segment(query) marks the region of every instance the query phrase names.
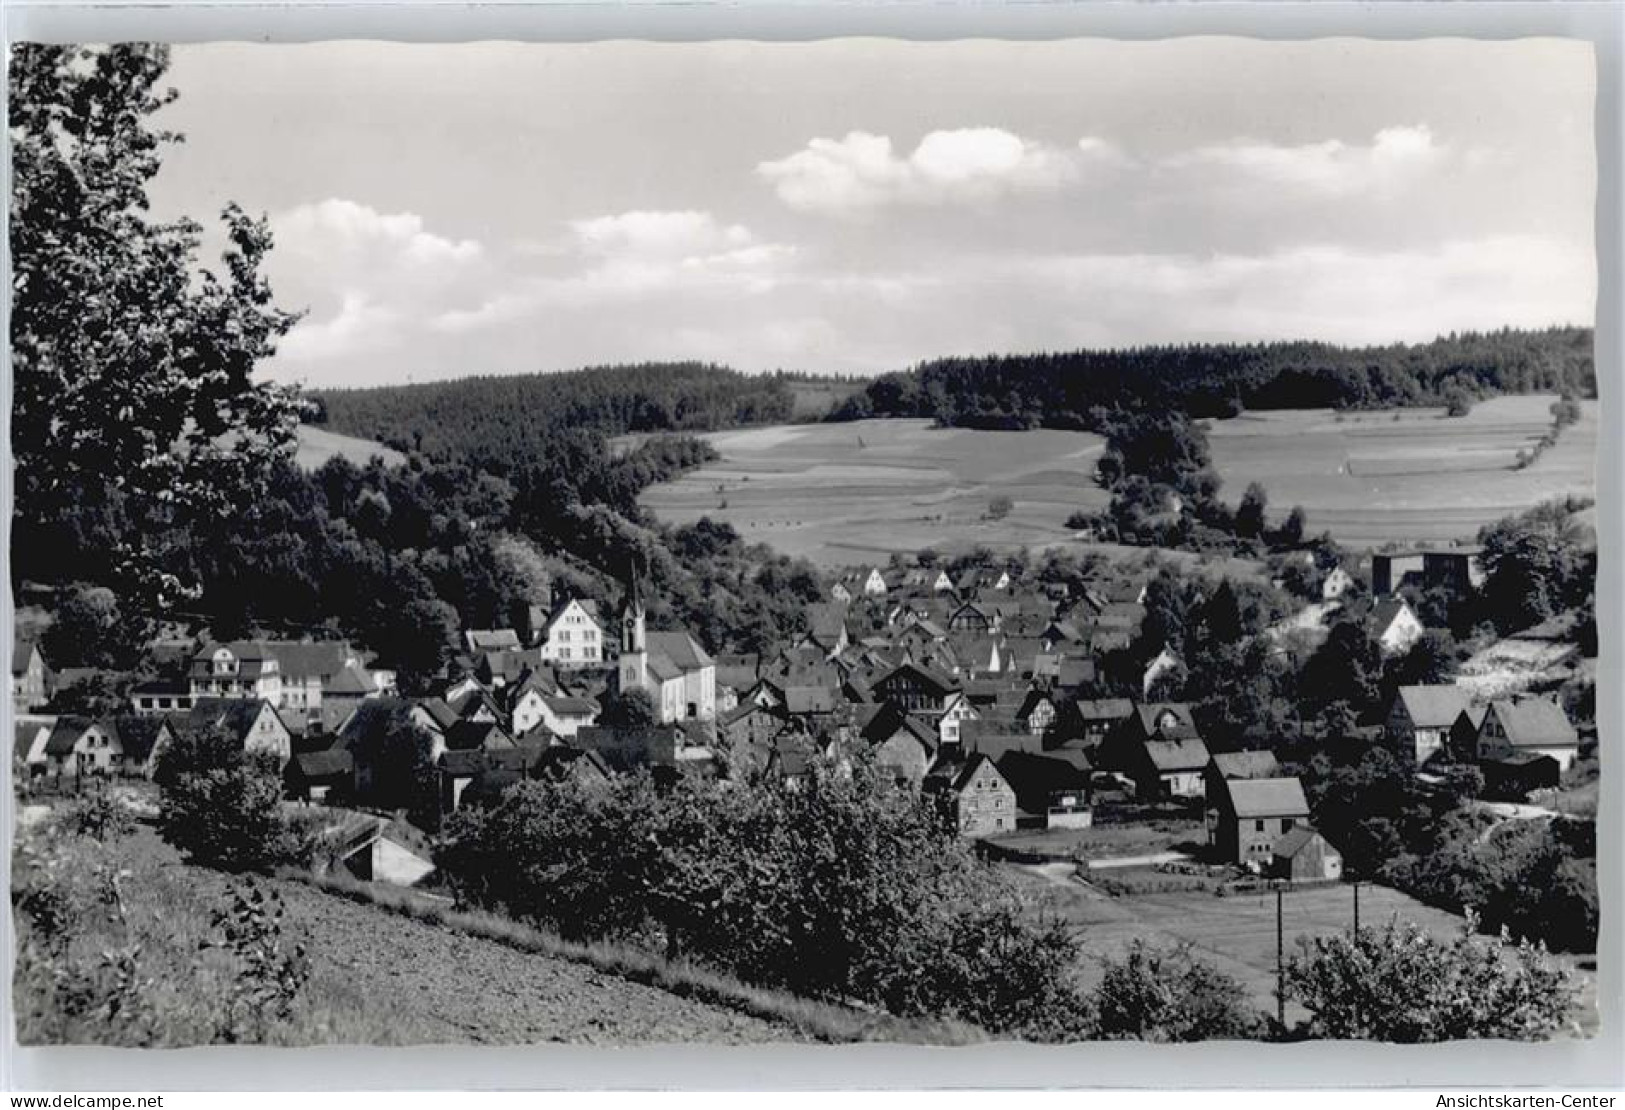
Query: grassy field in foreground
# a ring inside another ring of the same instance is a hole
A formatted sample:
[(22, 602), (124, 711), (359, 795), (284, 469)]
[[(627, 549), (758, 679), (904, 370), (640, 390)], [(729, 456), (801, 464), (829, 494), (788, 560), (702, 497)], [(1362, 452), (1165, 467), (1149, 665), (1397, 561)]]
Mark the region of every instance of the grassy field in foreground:
[(1551, 395), (1497, 397), (1476, 404), (1466, 417), (1448, 418), (1439, 408), (1333, 414), (1330, 410), (1289, 410), (1249, 413), (1239, 418), (1210, 422), (1208, 433), (1214, 461), (1224, 481), (1224, 494), (1233, 499), (1252, 481), (1262, 482), (1277, 513), (1297, 503), (1305, 508), (1311, 533), (1329, 529), (1339, 541), (1354, 546), (1379, 546), (1385, 543), (1470, 539), (1482, 525), (1545, 500), (1568, 494), (1594, 495), (1598, 415), (1597, 401), (1582, 401), (1582, 420), (1562, 432), (1557, 444), (1524, 471), (1510, 470), (1518, 451), (1530, 447), (1550, 428)]
[(406, 460), (400, 452), (374, 441), (338, 434), (319, 427), (301, 424), (298, 429), (295, 461), (304, 470), (315, 470), (333, 456), (341, 455), (357, 466), (364, 467), (373, 456), (380, 456), (387, 465), (399, 465)]
[[(1079, 975), (1090, 984), (1099, 980), (1104, 959), (1121, 959), (1135, 938), (1160, 946), (1188, 942), (1199, 957), (1240, 981), (1260, 1008), (1273, 1012), (1275, 1006), (1276, 944), (1275, 895), (1270, 892), (1221, 896), (1199, 890), (1174, 890), (1119, 897), (1072, 881), (1066, 864), (1039, 868), (1003, 864), (1008, 871), (1030, 886), (1047, 886), (1053, 894), (1047, 909), (1074, 928), (1086, 955)], [(1354, 887), (1346, 883), (1296, 887), (1283, 896), (1283, 932), (1288, 958), (1296, 950), (1296, 938), (1326, 935), (1352, 927)], [(1454, 937), (1463, 926), (1463, 919), (1386, 887), (1363, 884), (1360, 888), (1361, 926), (1380, 927), (1392, 920), (1413, 921), (1438, 937)], [(1587, 1032), (1597, 1029), (1595, 970), (1585, 966), (1588, 959), (1557, 956), (1576, 970), (1581, 988), (1575, 1021)], [(1289, 1022), (1307, 1016), (1288, 1005)], [(1113, 873), (1116, 880), (1131, 882), (1139, 876)]]
[[(857, 564), (927, 547), (952, 550), (983, 544), (996, 548), (1063, 546), (1132, 558), (1133, 549), (1078, 542), (1062, 525), (1073, 510), (1104, 508), (1107, 498), (1091, 479), (1103, 442), (1093, 434), (1047, 429), (1011, 432), (935, 428), (926, 420), (874, 420), (840, 424), (771, 426), (710, 434), (723, 459), (645, 493), (642, 502), (663, 519), (679, 525), (706, 516), (731, 522), (744, 538), (829, 566)], [(1223, 496), (1234, 502), (1251, 481), (1262, 482), (1278, 515), (1296, 503), (1305, 506), (1311, 531), (1327, 530), (1351, 546), (1469, 538), (1484, 524), (1557, 495), (1593, 493), (1598, 413), (1596, 401), (1582, 402), (1583, 418), (1529, 469), (1511, 471), (1516, 452), (1533, 444), (1549, 428), (1551, 396), (1521, 396), (1482, 401), (1464, 418), (1448, 418), (1435, 408), (1337, 414), (1325, 409), (1263, 412), (1208, 423), (1214, 461), (1224, 479)], [(988, 504), (1001, 495), (1014, 504), (1004, 519), (989, 519)]]

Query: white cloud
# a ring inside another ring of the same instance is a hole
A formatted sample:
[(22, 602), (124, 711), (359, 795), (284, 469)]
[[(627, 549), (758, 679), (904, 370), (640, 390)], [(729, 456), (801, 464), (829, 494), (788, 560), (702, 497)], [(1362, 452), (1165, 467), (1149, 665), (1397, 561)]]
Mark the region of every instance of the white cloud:
[(907, 158), (895, 154), (890, 137), (852, 130), (843, 139), (815, 138), (803, 149), (784, 158), (760, 163), (755, 172), (773, 185), (780, 201), (797, 210), (850, 213), (892, 204), (928, 204), (985, 200), (1019, 192), (1053, 190), (1079, 178), (1086, 168), (1123, 163), (1126, 159), (1105, 140), (1086, 138), (1068, 151), (997, 128), (982, 127), (933, 131), (925, 135)]
[(1210, 185), (1230, 184), (1245, 188), (1264, 187), (1299, 189), (1322, 195), (1338, 196), (1392, 191), (1443, 164), (1450, 152), (1425, 125), (1388, 127), (1377, 132), (1367, 144), (1350, 144), (1337, 139), (1292, 146), (1245, 140), (1208, 145), (1165, 159), (1162, 167), (1176, 171), (1187, 170), (1228, 175), (1230, 181), (1207, 179)]
[(489, 270), (485, 250), (476, 240), (448, 238), (428, 231), (419, 215), (407, 212), (387, 214), (347, 199), (332, 198), (299, 206), (272, 217), (275, 245), (267, 265), (276, 289), (294, 303), (306, 304), (311, 311), (280, 344), (279, 359), (294, 363), (315, 362), (399, 346), (412, 321), (467, 294)]
[(748, 247), (754, 240), (748, 229), (739, 225), (724, 225), (710, 213), (692, 210), (670, 211), (644, 211), (640, 210), (573, 221), (569, 224), (580, 248), (587, 253), (611, 256), (631, 255), (665, 257), (715, 253)]

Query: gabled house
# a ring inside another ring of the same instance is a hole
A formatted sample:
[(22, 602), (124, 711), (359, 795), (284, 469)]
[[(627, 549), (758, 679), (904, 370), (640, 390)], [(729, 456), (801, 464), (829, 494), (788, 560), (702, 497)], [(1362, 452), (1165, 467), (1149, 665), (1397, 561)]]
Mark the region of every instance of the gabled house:
[(1063, 703), (1058, 735), (1062, 744), (1079, 746), (1088, 751), (1098, 750), (1136, 714), (1134, 704), (1127, 698), (1109, 698), (1105, 699), (1075, 699)]
[(54, 729), (54, 721), (47, 718), (17, 718), (14, 722), (14, 739), (13, 758), (14, 776), (18, 781), (45, 773), (49, 765), (46, 745)]
[(1396, 692), (1385, 719), (1384, 728), (1389, 744), (1406, 759), (1421, 767), (1446, 748), (1458, 720), (1468, 708), (1468, 699), (1464, 688), (1452, 684), (1402, 686)]
[(295, 753), (285, 771), (285, 787), (289, 796), (297, 800), (309, 802), (327, 802), (331, 796), (347, 796), (354, 792), (355, 765), (352, 753), (343, 747), (334, 747), (321, 750)]
[(1264, 870), (1273, 863), (1277, 846), (1285, 835), (1309, 823), (1309, 807), (1300, 782), (1295, 776), (1262, 779), (1226, 779), (1218, 796), (1208, 798), (1207, 815), (1208, 843), (1223, 861)]
[(96, 721), (76, 716), (58, 717), (44, 745), (47, 771), (55, 777), (79, 777), (91, 775), (110, 775), (122, 768), (124, 748), (115, 723), (110, 719)]
[(876, 699), (890, 702), (906, 711), (925, 711), (941, 714), (948, 708), (950, 700), (961, 693), (959, 683), (948, 675), (928, 666), (912, 662), (904, 662), (873, 683), (870, 689)]
[(604, 636), (596, 602), (590, 599), (569, 598), (555, 608), (543, 624), (538, 640), (542, 659), (563, 668), (593, 667), (604, 663)]
[(1206, 796), (1204, 776), (1211, 756), (1201, 738), (1192, 734), (1168, 739), (1146, 739), (1132, 744), (1125, 749), (1122, 770), (1136, 783), (1136, 797), (1143, 800), (1172, 799), (1201, 799)]
[(1234, 779), (1259, 779), (1280, 777), (1280, 765), (1274, 754), (1266, 750), (1250, 750), (1213, 754), (1205, 772), (1205, 788), (1208, 797), (1217, 797), (1226, 781)]
[(927, 788), (945, 792), (961, 835), (968, 838), (979, 838), (1013, 831), (1017, 826), (1017, 806), (1015, 793), (992, 760), (978, 753), (960, 761), (942, 762), (933, 767), (926, 780)]
[(11, 662), (12, 699), (15, 714), (21, 715), (48, 702), (51, 696), (51, 671), (37, 643), (23, 638), (14, 632)]
[(1478, 731), (1477, 756), (1481, 763), (1501, 763), (1521, 761), (1540, 756), (1550, 757), (1562, 772), (1566, 772), (1578, 758), (1579, 736), (1560, 704), (1550, 697), (1525, 695), (1516, 698), (1496, 700), (1490, 703)]
[(1274, 847), (1268, 873), (1273, 877), (1296, 882), (1336, 881), (1342, 877), (1343, 860), (1340, 852), (1308, 824), (1296, 825), (1279, 839)]
[(244, 699), (280, 705), (283, 695), (280, 662), (263, 642), (236, 641), (229, 643), (210, 645), (192, 659), (189, 672), (189, 693), (194, 704), (203, 699)]
[(997, 610), (974, 601), (967, 601), (955, 609), (948, 618), (948, 628), (950, 632), (964, 632), (984, 634), (998, 631), (1000, 619)]
[(1057, 709), (1054, 701), (1048, 692), (1040, 688), (1034, 688), (1027, 691), (1016, 712), (1016, 718), (1032, 736), (1042, 737), (1056, 721)]
[(995, 764), (1015, 795), (1018, 809), (1044, 828), (1088, 828), (1092, 823), (1090, 765), (1081, 752), (1044, 754), (1012, 749), (996, 757)]
[(1354, 584), (1354, 580), (1342, 566), (1336, 566), (1331, 569), (1322, 581), (1320, 592), (1322, 600), (1328, 602), (1335, 601), (1343, 597)]
[(1402, 598), (1387, 598), (1379, 601), (1373, 606), (1371, 620), (1371, 634), (1385, 655), (1404, 655), (1421, 638), (1425, 630), (1421, 622)]
[(465, 643), (470, 654), (475, 656), (488, 652), (521, 650), (524, 646), (517, 632), (512, 629), (489, 629), (487, 630), (467, 630), (464, 634)]
[(180, 732), (218, 731), (230, 737), (247, 752), (263, 752), (275, 757), (281, 767), (292, 757), (293, 734), (277, 708), (268, 701), (253, 701), (237, 698), (206, 698), (197, 700), (185, 716), (175, 715), (165, 719), (171, 727), (168, 733), (161, 731), (155, 739), (147, 759), (147, 774), (155, 772), (170, 741)]
[(881, 704), (858, 727), (859, 736), (872, 748), (876, 765), (892, 774), (897, 781), (919, 786), (941, 747), (939, 731), (929, 723), (890, 704)]

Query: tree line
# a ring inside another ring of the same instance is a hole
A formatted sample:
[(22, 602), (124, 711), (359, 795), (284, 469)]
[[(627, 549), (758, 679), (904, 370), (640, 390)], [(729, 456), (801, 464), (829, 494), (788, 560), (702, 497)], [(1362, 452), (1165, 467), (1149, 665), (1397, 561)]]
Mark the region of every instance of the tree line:
[(883, 375), (836, 410), (831, 419), (858, 419), (873, 416), (927, 417), (954, 426), (1019, 429), (1043, 426), (1104, 431), (1113, 411), (1180, 413), (1193, 419), (1234, 416), (1248, 409), (1317, 408), (1360, 409), (1449, 404), (1455, 399), (1536, 392), (1596, 396), (1592, 328), (1555, 327), (1546, 329), (1456, 333), (1424, 344), (1353, 348), (1303, 341), (1248, 344), (1195, 344), (932, 360), (907, 371)]

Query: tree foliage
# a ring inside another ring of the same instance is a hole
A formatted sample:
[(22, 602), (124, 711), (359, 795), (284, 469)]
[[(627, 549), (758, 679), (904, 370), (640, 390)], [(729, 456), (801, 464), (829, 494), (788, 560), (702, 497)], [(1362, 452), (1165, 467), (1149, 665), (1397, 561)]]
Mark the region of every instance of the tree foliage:
[(1121, 960), (1108, 961), (1103, 979), (1093, 995), (1098, 1034), (1104, 1039), (1135, 1039), (1156, 1042), (1259, 1039), (1267, 1028), (1262, 1014), (1249, 1004), (1245, 988), (1238, 981), (1195, 958), (1187, 945), (1160, 951), (1136, 937)]
[(972, 856), (931, 800), (901, 789), (860, 761), (854, 768), (823, 767), (795, 787), (771, 780), (749, 784), (683, 782), (659, 792), (647, 776), (620, 776), (608, 784), (523, 782), (491, 809), (459, 813), (451, 820), (440, 864), (469, 898), (586, 938), (613, 936), (636, 939), (758, 982), (817, 997), (866, 1000), (900, 1014), (938, 1014), (1033, 1037), (1061, 1038), (1085, 1033), (1086, 1006), (1070, 975), (1077, 952), (1063, 927), (1031, 923), (1019, 894)]
[(267, 226), (230, 204), (222, 215), (227, 244), (220, 272), (198, 267), (201, 226), (187, 219), (164, 223), (148, 217), (146, 191), (160, 164), (160, 151), (180, 136), (152, 127), (151, 116), (174, 98), (159, 85), (168, 64), (168, 48), (149, 44), (84, 47), (24, 43), (12, 50), (10, 72), (13, 421), (11, 427), (19, 565), (28, 563), (36, 537), (64, 530), (64, 518), (93, 510), (128, 520), (113, 546), (79, 554), (141, 596), (172, 604), (196, 586), (164, 565), (152, 542), (169, 527), (225, 514), (260, 486), (267, 462), (286, 453), (297, 417), (291, 394), (250, 378), (297, 317), (275, 308), (260, 268), (271, 243)]
[(1463, 1039), (1539, 1040), (1549, 1038), (1569, 1024), (1575, 992), (1569, 971), (1551, 959), (1541, 947), (1478, 937), (1471, 918), (1461, 934), (1449, 942), (1437, 939), (1415, 924), (1392, 923), (1380, 929), (1362, 928), (1357, 935), (1340, 934), (1300, 941), (1300, 951), (1286, 967), (1287, 993), (1312, 1013), (1306, 1032), (1317, 1038), (1423, 1043)]
[(161, 786), (158, 825), (159, 835), (198, 863), (232, 871), (247, 871), (294, 860), (300, 854), (299, 839), (284, 816), (281, 764), (272, 754), (244, 751), (239, 740), (219, 730), (186, 730), (160, 753), (157, 778)]

